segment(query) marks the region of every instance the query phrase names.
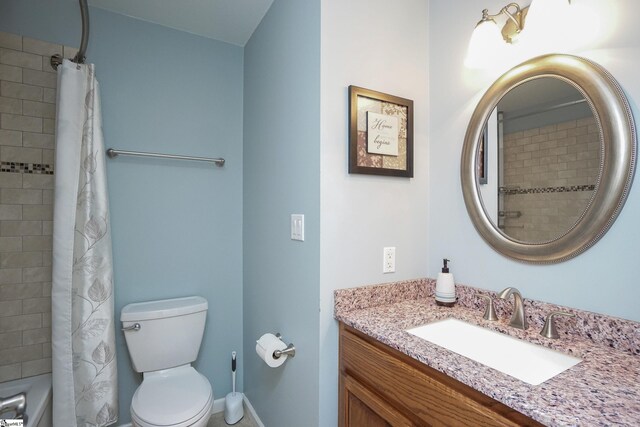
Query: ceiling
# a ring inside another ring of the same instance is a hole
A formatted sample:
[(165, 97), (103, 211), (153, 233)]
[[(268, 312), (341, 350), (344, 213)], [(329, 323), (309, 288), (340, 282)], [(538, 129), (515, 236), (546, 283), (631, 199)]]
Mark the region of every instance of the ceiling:
[(218, 40), (240, 46), (244, 46), (272, 4), (273, 0), (123, 0), (88, 0), (91, 6), (99, 8), (205, 37)]
[(531, 80), (524, 83), (511, 90), (500, 100), (498, 108), (502, 112), (515, 114), (527, 110), (538, 109), (553, 105), (582, 99), (583, 95), (573, 86), (563, 80), (552, 77), (544, 77)]

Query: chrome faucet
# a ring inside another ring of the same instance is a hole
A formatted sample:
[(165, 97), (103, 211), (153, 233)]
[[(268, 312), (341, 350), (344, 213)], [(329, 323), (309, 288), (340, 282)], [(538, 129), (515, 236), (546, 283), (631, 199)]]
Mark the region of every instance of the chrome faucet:
[(5, 398), (0, 398), (0, 414), (10, 411), (15, 411), (14, 419), (23, 419), (25, 425), (27, 424), (26, 405), (27, 407), (26, 394), (24, 392)]
[(525, 330), (528, 326), (527, 320), (524, 311), (523, 299), (520, 293), (516, 288), (512, 287), (508, 287), (501, 292), (500, 291), (499, 297), (502, 299), (506, 299), (513, 295), (514, 299), (514, 303), (512, 316), (509, 323), (513, 327)]

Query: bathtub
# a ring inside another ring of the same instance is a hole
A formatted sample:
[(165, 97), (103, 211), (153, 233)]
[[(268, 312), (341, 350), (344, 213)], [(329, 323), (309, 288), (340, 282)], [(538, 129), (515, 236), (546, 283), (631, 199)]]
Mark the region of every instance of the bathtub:
[[(27, 408), (26, 412), (28, 417), (26, 427), (52, 427), (52, 391), (51, 374), (40, 375), (3, 383), (0, 383), (0, 397), (7, 397), (22, 392), (26, 392), (27, 396)], [(14, 415), (11, 411), (1, 415), (0, 418), (12, 419)]]

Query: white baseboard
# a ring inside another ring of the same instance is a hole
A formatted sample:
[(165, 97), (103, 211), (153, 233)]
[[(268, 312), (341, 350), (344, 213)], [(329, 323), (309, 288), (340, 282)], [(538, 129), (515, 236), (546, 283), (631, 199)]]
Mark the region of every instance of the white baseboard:
[(219, 413), (224, 411), (225, 403), (225, 398), (221, 398), (219, 399), (215, 399), (212, 406), (211, 414), (214, 414)]
[[(248, 411), (256, 422), (259, 427), (265, 427), (261, 421), (247, 397), (243, 393), (243, 402), (247, 411)], [(211, 415), (219, 413), (224, 411), (225, 403), (225, 398), (215, 399), (212, 406)], [(128, 423), (119, 425), (119, 427), (132, 427), (132, 423)]]
[(242, 395), (244, 396), (243, 400), (248, 412), (250, 412), (258, 427), (265, 427), (264, 425), (258, 416), (255, 410), (246, 396), (247, 395)]
[[(247, 397), (243, 393), (243, 401), (245, 409), (249, 412), (254, 420), (255, 420), (258, 427), (265, 427), (264, 425), (258, 416), (254, 408), (251, 404)], [(225, 398), (221, 398), (214, 401), (212, 412), (212, 414), (218, 413), (224, 411), (225, 403)]]

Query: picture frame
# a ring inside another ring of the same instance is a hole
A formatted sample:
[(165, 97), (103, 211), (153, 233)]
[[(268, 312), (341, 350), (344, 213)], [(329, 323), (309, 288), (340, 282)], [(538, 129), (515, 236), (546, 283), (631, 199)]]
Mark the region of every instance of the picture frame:
[(413, 101), (403, 98), (352, 85), (349, 88), (349, 173), (404, 177), (413, 178)]
[(477, 170), (477, 178), (479, 184), (484, 185), (488, 183), (488, 149), (487, 145), (488, 139), (488, 128), (486, 125), (480, 139), (478, 147)]

